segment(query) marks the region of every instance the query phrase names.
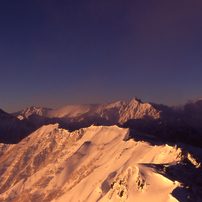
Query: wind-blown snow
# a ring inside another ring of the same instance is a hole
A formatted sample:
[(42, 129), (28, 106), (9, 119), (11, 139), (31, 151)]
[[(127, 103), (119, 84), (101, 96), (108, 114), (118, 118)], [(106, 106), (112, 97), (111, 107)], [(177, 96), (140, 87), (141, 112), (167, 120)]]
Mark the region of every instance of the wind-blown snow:
[(97, 116), (103, 117), (112, 122), (120, 123), (124, 123), (126, 121), (130, 119), (134, 119), (151, 117), (155, 119), (160, 118), (160, 111), (154, 108), (151, 104), (147, 103), (142, 103), (140, 99), (135, 98), (129, 103), (127, 103), (123, 101), (119, 101), (114, 103), (92, 104), (72, 105), (68, 105), (64, 107), (57, 109), (51, 109), (40, 107), (39, 108), (35, 107), (31, 107), (20, 111), (21, 112), (13, 113), (17, 116), (21, 119), (22, 119), (22, 117), (28, 118), (30, 115), (35, 114), (51, 118), (55, 117), (60, 118), (73, 118), (80, 117), (87, 114), (89, 116)]
[[(66, 130), (58, 128), (58, 124), (55, 124), (42, 127), (35, 132), (7, 151), (0, 159), (0, 172), (1, 176), (0, 185), (0, 200), (3, 201), (33, 201), (45, 201), (64, 202), (87, 201), (91, 202), (98, 201), (130, 201), (165, 201), (177, 201), (182, 197), (174, 191), (185, 187), (184, 185), (168, 175), (171, 171), (175, 173), (172, 167), (182, 163), (185, 157), (179, 148), (166, 145), (153, 146), (146, 142), (129, 139), (129, 129), (124, 129), (117, 126), (93, 126), (75, 131), (70, 133)], [(185, 198), (194, 195), (183, 190), (180, 194), (184, 193)], [(193, 167), (200, 167), (200, 165), (189, 156), (193, 162)], [(196, 194), (194, 200), (200, 201), (200, 195)], [(195, 186), (196, 191), (199, 188)]]
[[(200, 116), (197, 120), (192, 117), (187, 117), (182, 119), (175, 115), (168, 113), (162, 111), (158, 109), (158, 105), (153, 105), (148, 103), (144, 103), (139, 99), (135, 97), (129, 104), (123, 101), (112, 103), (94, 104), (72, 105), (68, 105), (59, 109), (54, 110), (42, 107), (31, 107), (21, 111), (13, 114), (20, 119), (24, 123), (31, 128), (31, 131), (33, 131), (44, 125), (59, 123), (60, 127), (73, 131), (84, 127), (88, 127), (93, 124), (96, 123), (109, 126), (115, 124), (123, 127), (137, 130), (141, 132), (153, 135), (164, 141), (183, 142), (194, 146), (201, 147), (202, 143), (202, 139), (200, 133), (198, 125), (200, 125)], [(188, 121), (182, 121), (186, 119)]]

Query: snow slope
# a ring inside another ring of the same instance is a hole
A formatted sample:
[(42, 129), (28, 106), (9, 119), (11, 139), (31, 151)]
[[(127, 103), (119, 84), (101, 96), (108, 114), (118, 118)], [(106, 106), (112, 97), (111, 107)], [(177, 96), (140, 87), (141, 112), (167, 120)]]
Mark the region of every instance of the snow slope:
[[(146, 141), (136, 141), (129, 138), (130, 134), (130, 130), (121, 128), (117, 126), (92, 126), (75, 131), (70, 133), (66, 130), (58, 128), (57, 124), (42, 127), (13, 147), (6, 151), (0, 159), (0, 201), (27, 201), (44, 201), (65, 202), (86, 201), (90, 202), (99, 201), (109, 201), (113, 202), (117, 201), (160, 201), (164, 202), (169, 201), (202, 201), (202, 192), (200, 183), (201, 175), (201, 168), (199, 162), (191, 155), (174, 146), (164, 145), (153, 146)], [(185, 174), (189, 168), (192, 174), (187, 174), (188, 181)], [(197, 174), (198, 184), (196, 183), (195, 176)]]

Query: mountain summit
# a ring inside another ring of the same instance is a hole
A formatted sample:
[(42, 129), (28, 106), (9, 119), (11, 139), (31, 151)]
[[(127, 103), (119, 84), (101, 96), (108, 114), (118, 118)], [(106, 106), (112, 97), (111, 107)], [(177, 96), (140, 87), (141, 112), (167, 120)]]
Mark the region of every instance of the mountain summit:
[[(161, 111), (155, 108), (149, 103), (144, 103), (135, 96), (134, 99), (129, 103), (122, 101), (117, 102), (113, 103), (93, 104), (77, 105), (68, 105), (59, 109), (55, 110), (46, 108), (42, 108), (32, 107), (25, 109), (13, 114), (18, 117), (30, 118), (28, 117), (32, 115), (36, 114), (40, 116), (51, 118), (60, 118), (72, 121), (75, 120), (79, 122), (85, 119), (92, 119), (95, 121), (100, 121), (104, 124), (122, 124), (130, 119), (155, 119), (160, 118)], [(92, 123), (88, 124), (91, 125)]]
[(141, 103), (143, 102), (139, 99), (135, 97), (126, 107), (125, 109), (121, 114), (119, 119), (119, 123), (122, 124), (127, 121), (131, 119), (156, 119), (160, 118), (161, 111), (153, 107), (151, 104), (147, 103)]
[(200, 147), (202, 144), (202, 138), (194, 128), (190, 126), (181, 119), (175, 116), (173, 116), (162, 111), (152, 104), (148, 103), (144, 103), (135, 96), (134, 99), (129, 103), (123, 101), (119, 101), (114, 103), (92, 104), (76, 105), (68, 105), (59, 109), (53, 110), (55, 109), (41, 108), (31, 107), (16, 113), (14, 115), (22, 120), (29, 122), (30, 124), (34, 124), (36, 129), (44, 125), (59, 123), (61, 127), (73, 131), (84, 127), (88, 127), (94, 123), (98, 123), (102, 125), (117, 125), (122, 127), (134, 129), (144, 133), (154, 135), (160, 139), (165, 141), (178, 142), (183, 142), (191, 144)]

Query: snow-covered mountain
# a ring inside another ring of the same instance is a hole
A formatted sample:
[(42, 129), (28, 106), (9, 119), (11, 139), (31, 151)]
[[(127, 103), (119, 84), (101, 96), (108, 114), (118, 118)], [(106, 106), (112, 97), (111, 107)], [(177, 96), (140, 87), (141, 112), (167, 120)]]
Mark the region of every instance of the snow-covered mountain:
[(33, 107), (26, 109), (14, 114), (17, 117), (26, 120), (28, 120), (32, 123), (38, 128), (44, 125), (50, 124), (59, 123), (61, 127), (71, 130), (76, 130), (80, 128), (87, 127), (94, 123), (98, 123), (102, 125), (116, 125), (133, 129), (156, 136), (160, 139), (166, 141), (181, 142), (185, 142), (197, 146), (202, 146), (202, 137), (193, 127), (193, 125), (190, 125), (179, 117), (168, 113), (156, 105), (147, 103), (144, 103), (139, 99), (135, 97), (130, 103), (128, 103), (121, 101), (113, 103), (76, 105), (68, 105), (56, 110), (44, 108), (39, 108)]
[(127, 103), (123, 101), (121, 101), (114, 103), (92, 104), (72, 105), (68, 105), (64, 107), (57, 109), (49, 109), (41, 107), (38, 108), (34, 107), (28, 108), (12, 114), (20, 119), (28, 120), (34, 124), (38, 128), (42, 126), (42, 125), (46, 125), (52, 123), (58, 123), (64, 126), (66, 122), (66, 128), (73, 130), (79, 129), (80, 128), (89, 126), (96, 122), (100, 124), (106, 125), (110, 125), (117, 124), (119, 119), (122, 112), (126, 108)]
[(7, 143), (16, 143), (18, 142), (31, 133), (31, 124), (30, 127), (23, 122), (16, 118), (16, 117), (9, 114), (0, 109), (0, 142)]
[(109, 122), (110, 124), (113, 123), (117, 124), (118, 123), (122, 124), (130, 119), (155, 119), (160, 118), (161, 111), (155, 108), (149, 103), (144, 103), (139, 99), (135, 97), (130, 103), (126, 103), (125, 101), (121, 101), (113, 103), (94, 104), (72, 105), (68, 105), (59, 109), (54, 110), (52, 109), (42, 107), (36, 108), (38, 107), (31, 107), (12, 114), (21, 119), (23, 118), (27, 118), (31, 115), (36, 114), (40, 116), (51, 118), (61, 118), (69, 120), (75, 120), (80, 121), (86, 118), (92, 117), (96, 119), (102, 118)]
[(49, 112), (53, 110), (52, 109), (43, 107), (38, 107), (32, 106), (28, 108), (27, 108), (15, 113), (13, 113), (11, 114), (17, 117), (17, 118), (21, 120), (27, 118), (31, 115), (35, 114), (41, 116), (48, 117)]
[[(0, 136), (1, 140), (0, 147), (0, 201), (11, 202), (36, 201), (61, 202), (90, 201), (116, 202), (133, 201), (186, 201), (202, 201), (202, 170), (201, 166), (202, 158), (202, 149), (193, 146), (202, 147), (202, 136), (194, 128), (194, 121), (189, 124), (189, 120), (198, 116), (197, 121), (201, 116), (200, 108), (202, 105), (201, 98), (178, 109), (156, 104), (144, 103), (136, 97), (129, 103), (122, 101), (112, 103), (76, 105), (68, 105), (57, 110), (41, 107), (30, 107), (12, 115), (0, 110)], [(6, 143), (18, 143), (16, 144), (4, 144)]]
[(122, 113), (121, 114), (118, 122), (122, 124), (129, 120), (134, 119), (147, 119), (145, 120), (152, 119), (157, 119), (161, 117), (161, 111), (153, 107), (151, 104), (147, 103), (141, 103), (143, 102), (139, 99), (135, 97), (126, 107)]
[[(138, 141), (136, 139), (140, 134), (133, 131), (135, 139), (129, 139), (131, 131), (117, 126), (92, 126), (72, 132), (59, 128), (57, 124), (42, 127), (30, 135), (14, 146), (7, 146), (1, 143), (0, 148), (4, 146), (4, 153), (0, 158), (0, 201), (9, 202), (45, 201), (54, 202), (62, 202), (66, 201), (71, 202), (80, 201), (93, 202), (97, 201), (101, 202), (148, 201), (160, 202), (175, 201), (194, 201), (198, 202), (202, 200), (202, 191), (201, 187), (202, 175), (201, 168), (202, 150), (198, 148), (190, 147), (191, 153), (175, 146), (159, 143), (153, 146), (146, 140), (153, 137), (146, 134), (141, 134), (145, 137), (145, 141)], [(198, 154), (197, 158), (193, 157)]]
[(20, 119), (24, 118), (28, 118), (34, 114), (45, 117), (52, 118), (61, 118), (72, 122), (79, 121), (83, 120), (85, 118), (92, 117), (95, 119), (103, 118), (110, 122), (118, 122), (119, 119), (123, 110), (124, 110), (128, 103), (127, 103), (123, 101), (119, 101), (119, 102), (112, 103), (94, 104), (90, 104), (72, 105), (68, 105), (64, 107), (57, 109), (52, 109), (41, 107), (31, 107), (12, 114)]

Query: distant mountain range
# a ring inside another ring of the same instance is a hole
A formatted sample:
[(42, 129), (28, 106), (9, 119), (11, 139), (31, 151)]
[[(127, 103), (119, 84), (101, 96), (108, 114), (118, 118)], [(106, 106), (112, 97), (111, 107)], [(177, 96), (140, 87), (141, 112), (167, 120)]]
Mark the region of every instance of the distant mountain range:
[(178, 107), (170, 107), (153, 103), (144, 103), (139, 99), (135, 97), (130, 103), (123, 101), (112, 103), (93, 104), (73, 105), (68, 105), (59, 109), (53, 109), (42, 107), (33, 107), (27, 108), (15, 113), (9, 114), (1, 110), (0, 113), (0, 141), (6, 143), (17, 143), (29, 134), (44, 125), (59, 123), (60, 127), (72, 131), (95, 124), (95, 123), (108, 126), (115, 125), (126, 128), (134, 129), (144, 133), (150, 134), (155, 136), (160, 140), (174, 142), (184, 142), (195, 146), (202, 147), (202, 99), (200, 99), (189, 101), (186, 105)]
[[(182, 142), (191, 144), (200, 147), (202, 146), (202, 137), (200, 128), (200, 124), (202, 119), (202, 112), (195, 115), (193, 110), (188, 110), (191, 104), (200, 108), (201, 99), (188, 103), (182, 108), (169, 107), (152, 103), (144, 103), (139, 99), (135, 97), (130, 103), (123, 101), (112, 103), (95, 104), (73, 105), (68, 105), (59, 109), (53, 109), (41, 107), (31, 107), (12, 114), (13, 115), (28, 125), (34, 125), (35, 130), (44, 125), (59, 123), (60, 127), (73, 131), (83, 127), (87, 127), (95, 123), (102, 125), (117, 125), (121, 127), (134, 129), (146, 133), (153, 135), (159, 138), (159, 140), (175, 142)], [(192, 105), (192, 109), (196, 109)]]

